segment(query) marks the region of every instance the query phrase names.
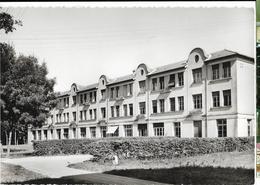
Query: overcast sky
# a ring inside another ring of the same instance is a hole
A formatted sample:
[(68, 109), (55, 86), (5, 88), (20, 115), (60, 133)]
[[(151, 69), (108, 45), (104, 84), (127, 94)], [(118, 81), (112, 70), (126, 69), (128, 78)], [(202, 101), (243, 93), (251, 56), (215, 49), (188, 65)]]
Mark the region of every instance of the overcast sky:
[(82, 85), (87, 85), (98, 82), (99, 77), (104, 74), (111, 78), (129, 74), (141, 63), (145, 63), (152, 68), (162, 65), (177, 62), (187, 58), (190, 51), (196, 47), (200, 47), (209, 53), (224, 49), (232, 50), (253, 57), (254, 53), (254, 9), (238, 8), (128, 8), (4, 8), (4, 10), (23, 21), (23, 26), (18, 28), (12, 33), (5, 35), (1, 32), (1, 36), (0, 41), (12, 43), (16, 50), (17, 54), (22, 53), (26, 55), (35, 55), (41, 62), (46, 61), (49, 72), (49, 77), (56, 77), (55, 91), (64, 91), (70, 89), (71, 84), (75, 82)]

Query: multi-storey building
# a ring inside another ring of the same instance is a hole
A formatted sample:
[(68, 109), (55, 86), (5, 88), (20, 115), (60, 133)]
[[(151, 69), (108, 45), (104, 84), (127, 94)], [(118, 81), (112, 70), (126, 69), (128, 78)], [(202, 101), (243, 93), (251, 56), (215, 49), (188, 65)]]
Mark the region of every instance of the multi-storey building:
[(149, 136), (201, 137), (237, 137), (254, 135), (254, 112), (255, 108), (254, 97), (254, 59), (250, 57), (228, 50), (224, 50), (206, 55), (203, 50), (199, 48), (195, 48), (190, 53), (187, 59), (183, 61), (151, 69), (145, 64), (140, 64), (133, 73), (125, 76), (114, 79), (110, 79), (104, 75), (99, 78), (98, 83), (87, 86), (81, 86), (73, 83), (70, 90), (61, 94), (57, 97), (60, 103), (55, 109), (51, 111), (51, 115), (44, 126), (40, 128), (30, 128), (28, 134), (29, 140), (63, 139), (72, 138), (128, 137)]

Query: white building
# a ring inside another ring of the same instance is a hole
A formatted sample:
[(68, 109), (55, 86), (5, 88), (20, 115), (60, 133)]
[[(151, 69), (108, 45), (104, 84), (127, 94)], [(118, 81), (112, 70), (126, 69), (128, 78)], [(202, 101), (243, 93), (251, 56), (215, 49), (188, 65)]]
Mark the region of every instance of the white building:
[(51, 111), (51, 115), (42, 128), (29, 128), (28, 135), (28, 141), (35, 140), (55, 139), (78, 138), (123, 137), (156, 136), (195, 137), (236, 137), (251, 136), (255, 134), (254, 125), (255, 96), (254, 89), (254, 59), (250, 57), (228, 50), (219, 51), (208, 55), (200, 48), (195, 48), (190, 53), (186, 60), (153, 69), (149, 69), (145, 64), (140, 64), (133, 73), (125, 76), (114, 79), (110, 79), (104, 75), (99, 78), (98, 83), (86, 86), (81, 86), (73, 83), (70, 90), (61, 94), (57, 97), (60, 101), (59, 106)]

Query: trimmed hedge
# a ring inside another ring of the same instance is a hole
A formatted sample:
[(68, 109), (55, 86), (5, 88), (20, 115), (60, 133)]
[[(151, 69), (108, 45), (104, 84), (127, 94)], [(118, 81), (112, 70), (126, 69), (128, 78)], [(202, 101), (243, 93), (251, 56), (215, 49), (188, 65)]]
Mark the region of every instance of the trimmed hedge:
[(254, 137), (216, 138), (186, 138), (164, 137), (148, 137), (144, 138), (140, 137), (135, 137), (131, 138), (113, 138), (91, 139), (73, 139), (61, 140), (39, 141), (34, 141), (34, 150), (35, 155), (46, 155), (69, 154), (90, 154), (97, 157), (99, 159), (106, 159), (110, 158), (112, 154), (117, 154), (121, 158), (136, 158), (140, 159), (163, 158), (167, 158), (187, 156), (192, 156), (196, 155), (220, 152), (243, 151), (254, 149), (255, 145), (254, 141)]

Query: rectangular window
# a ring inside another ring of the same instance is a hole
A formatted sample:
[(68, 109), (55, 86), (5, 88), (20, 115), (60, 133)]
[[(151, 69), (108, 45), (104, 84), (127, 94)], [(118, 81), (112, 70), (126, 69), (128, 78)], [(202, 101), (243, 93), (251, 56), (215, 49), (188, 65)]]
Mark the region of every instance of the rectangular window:
[(193, 97), (194, 109), (201, 109), (202, 107), (202, 94), (195, 94), (197, 95), (193, 95)]
[(96, 102), (96, 91), (92, 92), (94, 93), (92, 102)]
[(120, 86), (116, 87), (116, 98), (120, 97), (119, 96), (119, 87)]
[(139, 105), (140, 114), (145, 114), (146, 111), (145, 102), (140, 102)]
[(153, 91), (157, 90), (157, 78), (153, 78), (155, 79), (152, 79), (152, 89)]
[(96, 136), (96, 127), (90, 127), (90, 136), (91, 138), (95, 138)]
[(57, 139), (59, 139), (60, 141), (61, 137), (61, 129), (57, 129), (56, 131), (57, 133)]
[(76, 96), (73, 96), (73, 105), (77, 104), (76, 103)]
[(164, 77), (160, 77), (159, 80), (159, 84), (160, 90), (163, 90), (165, 87), (164, 81)]
[(214, 107), (219, 107), (220, 105), (220, 98), (219, 91), (214, 91), (216, 92), (212, 92), (213, 106)]
[(128, 116), (127, 111), (127, 104), (125, 104), (123, 105), (124, 115), (125, 117)]
[(127, 85), (124, 85), (123, 88), (123, 97), (127, 97)]
[(152, 100), (153, 112), (153, 113), (157, 113), (157, 100)]
[(105, 100), (106, 99), (106, 95), (105, 97), (106, 90), (104, 89), (102, 90), (101, 91), (101, 100)]
[(178, 97), (179, 109), (180, 111), (184, 110), (184, 97), (182, 96), (180, 97)]
[(83, 127), (81, 129), (80, 127), (80, 132), (81, 138), (86, 138), (86, 129), (87, 128)]
[(169, 78), (169, 86), (174, 87), (175, 87), (175, 74), (171, 74)]
[(202, 82), (202, 68), (197, 68), (199, 69), (194, 69), (192, 70), (193, 74), (193, 79), (194, 83), (198, 83)]
[(100, 129), (101, 134), (101, 138), (102, 138), (106, 137), (107, 127), (105, 126), (101, 126)]
[(125, 136), (128, 137), (134, 136), (133, 135), (133, 130), (132, 125), (124, 125)]
[(180, 122), (174, 122), (174, 129), (175, 137), (179, 137), (180, 139), (181, 135), (181, 126)]
[(102, 118), (106, 118), (106, 110), (104, 107), (102, 108), (101, 109)]
[(69, 122), (69, 113), (67, 113), (67, 122)]
[(219, 79), (219, 64), (214, 64), (216, 65), (212, 65), (212, 79), (214, 80)]
[(66, 122), (66, 113), (63, 113), (63, 122)]
[(227, 124), (226, 119), (217, 119), (217, 125), (218, 133), (218, 137), (226, 137), (227, 135)]
[(145, 81), (139, 81), (139, 83), (140, 93), (144, 93), (146, 89), (145, 86)]
[(93, 116), (92, 109), (89, 110), (90, 120), (94, 119), (93, 118)]
[(44, 139), (47, 140), (48, 139), (47, 130), (44, 130)]
[(160, 113), (164, 113), (165, 111), (165, 100), (163, 99), (161, 99), (159, 100), (160, 104)]
[(173, 111), (174, 113), (175, 109), (175, 98), (173, 97), (174, 98), (170, 98), (170, 111)]
[(32, 131), (33, 136), (33, 140), (36, 140), (36, 131)]
[(55, 123), (54, 122), (54, 119), (52, 114), (51, 116), (51, 124)]
[(195, 121), (193, 122), (194, 128), (194, 137), (202, 137), (202, 121), (200, 120)]
[(83, 113), (83, 119), (86, 120), (87, 120), (87, 110), (84, 110)]
[(131, 84), (129, 84), (129, 92), (128, 96), (132, 96), (133, 90), (132, 89), (133, 85)]
[(183, 72), (179, 73), (178, 74), (178, 82), (179, 86), (183, 86), (184, 85), (184, 81)]
[(87, 102), (87, 94), (85, 92), (84, 97), (84, 102)]
[(113, 99), (114, 97), (114, 88), (111, 88), (110, 91), (110, 99)]
[(133, 104), (129, 104), (129, 112), (130, 116), (133, 116)]
[(80, 104), (83, 104), (83, 95), (81, 93), (80, 98)]
[(111, 116), (113, 119), (114, 115), (114, 106), (111, 106)]
[(120, 106), (116, 106), (116, 117), (119, 117), (120, 115)]
[(97, 117), (97, 113), (96, 109), (93, 109), (94, 113), (94, 119), (98, 118)]
[(223, 64), (223, 77), (226, 78), (231, 77), (231, 63), (230, 62), (226, 62), (224, 63)]
[(67, 128), (66, 127), (63, 131), (63, 133), (64, 139), (68, 139), (69, 137), (69, 129)]
[(89, 94), (90, 103), (91, 101), (92, 103), (93, 97), (93, 95), (91, 91)]
[(80, 121), (84, 120), (83, 119), (83, 111), (80, 111)]
[(76, 112), (73, 112), (73, 121), (76, 121)]
[(224, 106), (231, 106), (231, 90), (224, 90), (223, 92)]
[(56, 122), (59, 123), (58, 114), (56, 114)]
[(154, 130), (154, 136), (164, 136), (164, 123), (155, 123), (153, 124)]

